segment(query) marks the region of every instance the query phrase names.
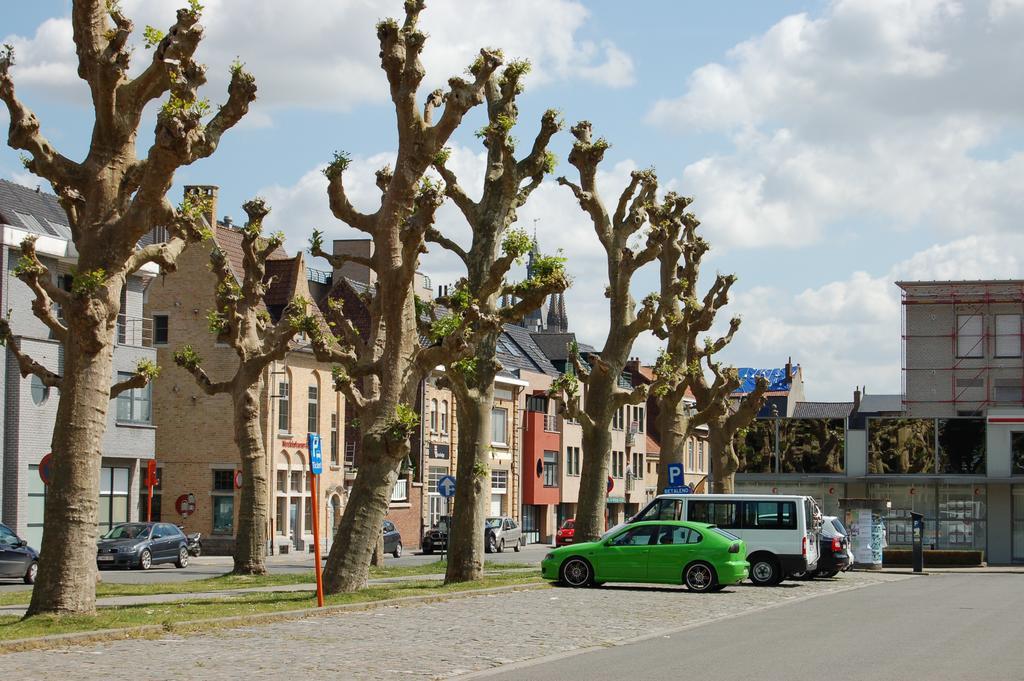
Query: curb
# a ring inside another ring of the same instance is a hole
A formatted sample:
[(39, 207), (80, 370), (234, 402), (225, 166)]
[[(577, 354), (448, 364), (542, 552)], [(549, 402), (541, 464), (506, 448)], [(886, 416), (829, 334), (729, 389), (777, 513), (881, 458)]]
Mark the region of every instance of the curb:
[(551, 588), (547, 581), (541, 583), (512, 585), (479, 589), (470, 589), (442, 594), (411, 596), (375, 601), (334, 605), (325, 607), (203, 619), (187, 622), (88, 631), (0, 641), (0, 655), (31, 650), (53, 649), (70, 645), (79, 645), (136, 638), (149, 638), (170, 633), (184, 634), (199, 630), (240, 625), (272, 623), (278, 621), (302, 619), (350, 612), (445, 601), (490, 594)]

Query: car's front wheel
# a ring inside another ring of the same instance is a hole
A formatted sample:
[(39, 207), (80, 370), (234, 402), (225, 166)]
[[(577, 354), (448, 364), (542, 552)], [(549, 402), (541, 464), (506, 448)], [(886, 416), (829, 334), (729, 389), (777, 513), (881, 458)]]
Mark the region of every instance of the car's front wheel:
[(140, 556), (138, 567), (142, 570), (147, 570), (151, 568), (152, 562), (152, 555), (149, 549), (144, 549)]
[(500, 553), (504, 552), (505, 544), (504, 539), (501, 539), (498, 544), (497, 548), (497, 552)]
[(487, 539), (486, 546), (486, 552), (492, 553), (497, 551), (497, 546), (496, 539), (494, 535), (490, 535)]
[(714, 570), (711, 566), (705, 563), (695, 563), (687, 567), (684, 574), (684, 581), (687, 588), (691, 591), (701, 593), (712, 590), (716, 584), (717, 580)]
[(186, 568), (189, 563), (189, 555), (187, 547), (180, 547), (179, 550), (178, 557), (175, 563), (177, 568)]
[(425, 540), (422, 547), (422, 552), (429, 555), (433, 553), (433, 549), (430, 540)]
[(37, 561), (33, 561), (28, 568), (23, 578), (24, 583), (30, 585), (35, 583), (38, 570), (38, 565)]
[(397, 542), (395, 549), (392, 554), (396, 559), (401, 557), (403, 549), (401, 542)]
[(571, 587), (581, 587), (588, 586), (591, 582), (593, 578), (592, 569), (589, 563), (585, 559), (577, 557), (573, 557), (564, 562), (561, 569), (560, 581), (564, 584)]

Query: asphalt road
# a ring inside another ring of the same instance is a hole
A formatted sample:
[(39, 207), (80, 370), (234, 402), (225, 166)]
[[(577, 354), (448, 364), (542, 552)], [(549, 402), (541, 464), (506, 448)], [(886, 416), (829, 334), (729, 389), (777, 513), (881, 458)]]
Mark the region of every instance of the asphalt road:
[[(1024, 679), (1024, 646), (1020, 645), (1021, 626), (1024, 621), (1024, 574), (932, 574), (784, 605), (675, 632), (659, 632), (645, 640), (579, 653), (560, 654), (543, 661), (503, 667), (474, 677), (505, 680), (558, 681), (569, 678), (594, 680), (634, 678), (665, 679), (696, 675), (707, 681), (786, 681), (836, 679), (876, 681), (980, 679), (991, 681)], [(651, 630), (657, 631), (657, 622), (651, 622)]]
[[(196, 580), (219, 576), (231, 570), (232, 560), (230, 556), (202, 556), (198, 558), (192, 558), (187, 568), (178, 569), (172, 564), (155, 565), (149, 571), (118, 569), (100, 571), (103, 582), (138, 584), (162, 582), (174, 582)], [(535, 544), (525, 546), (519, 553), (509, 550), (502, 553), (486, 554), (486, 562), (495, 564), (514, 563), (539, 564), (544, 555), (551, 550), (551, 546)], [(268, 556), (268, 570), (272, 573), (295, 573), (313, 570), (313, 556), (301, 555)], [(436, 562), (441, 558), (440, 554), (407, 553), (397, 560), (390, 555), (385, 555), (385, 566), (411, 566)], [(31, 589), (19, 580), (0, 580), (0, 592)]]

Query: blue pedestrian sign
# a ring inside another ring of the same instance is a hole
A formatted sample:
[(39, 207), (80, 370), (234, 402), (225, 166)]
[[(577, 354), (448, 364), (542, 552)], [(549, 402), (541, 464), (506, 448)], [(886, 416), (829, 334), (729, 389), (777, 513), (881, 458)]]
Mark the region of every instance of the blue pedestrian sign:
[(663, 493), (666, 494), (689, 494), (693, 491), (689, 485), (682, 485), (675, 487), (666, 487)]
[(315, 433), (308, 433), (308, 445), (310, 457), (310, 470), (314, 475), (318, 475), (322, 474), (322, 457), (321, 438), (319, 434)]
[(676, 487), (684, 484), (684, 468), (682, 463), (667, 463), (668, 487)]
[(456, 485), (456, 477), (449, 475), (444, 475), (438, 479), (437, 486), (437, 490), (440, 495), (445, 498), (449, 498), (454, 497)]

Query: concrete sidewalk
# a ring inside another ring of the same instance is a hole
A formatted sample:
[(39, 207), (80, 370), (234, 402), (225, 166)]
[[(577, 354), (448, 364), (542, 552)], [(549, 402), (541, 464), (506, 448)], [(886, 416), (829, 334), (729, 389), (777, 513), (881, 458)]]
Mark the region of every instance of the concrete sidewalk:
[[(313, 592), (316, 588), (315, 582), (298, 584), (258, 587), (251, 587), (202, 592), (180, 593), (165, 593), (142, 595), (107, 597), (97, 599), (97, 608), (139, 605), (158, 604), (187, 600), (200, 600), (217, 599), (256, 593), (293, 592)], [(394, 583), (421, 581), (442, 581), (446, 575), (442, 574), (412, 575), (373, 579), (368, 581), (368, 585), (382, 585)], [(27, 608), (26, 604), (0, 606), (0, 615), (10, 615), (23, 616)], [(538, 572), (537, 568), (515, 568), (499, 572), (510, 573)]]
[[(923, 574), (1024, 574), (1024, 565), (977, 566), (973, 567), (930, 567), (924, 564)], [(892, 574), (915, 574), (911, 567), (893, 566), (891, 567), (884, 567), (880, 570), (858, 570), (858, 572), (878, 572)]]

